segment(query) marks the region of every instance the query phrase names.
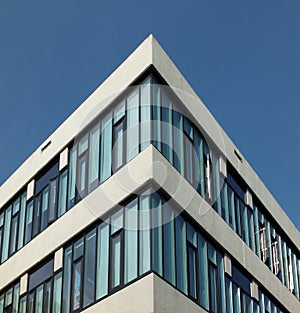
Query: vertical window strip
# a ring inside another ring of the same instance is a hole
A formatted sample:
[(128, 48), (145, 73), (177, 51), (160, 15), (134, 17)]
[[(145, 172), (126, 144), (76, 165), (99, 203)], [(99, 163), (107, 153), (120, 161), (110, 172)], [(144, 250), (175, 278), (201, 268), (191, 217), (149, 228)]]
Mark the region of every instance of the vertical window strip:
[(140, 143), (141, 147), (141, 151), (145, 149), (150, 143), (151, 137), (151, 85), (151, 77), (150, 77), (145, 81), (144, 81), (140, 87), (141, 97), (141, 101), (140, 105), (141, 111), (141, 119), (140, 124), (141, 138)]

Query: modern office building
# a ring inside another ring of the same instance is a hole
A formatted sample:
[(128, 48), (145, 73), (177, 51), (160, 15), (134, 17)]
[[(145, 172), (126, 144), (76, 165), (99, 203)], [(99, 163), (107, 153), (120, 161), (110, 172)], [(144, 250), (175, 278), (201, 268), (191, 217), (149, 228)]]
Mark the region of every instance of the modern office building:
[(300, 236), (298, 231), (239, 151), (210, 113), (154, 38), (150, 35), (98, 88), (20, 167), (0, 188), (0, 313), (72, 313), (76, 312), (133, 313), (183, 313), (210, 312), (258, 313), (300, 312), (299, 292), (300, 280)]

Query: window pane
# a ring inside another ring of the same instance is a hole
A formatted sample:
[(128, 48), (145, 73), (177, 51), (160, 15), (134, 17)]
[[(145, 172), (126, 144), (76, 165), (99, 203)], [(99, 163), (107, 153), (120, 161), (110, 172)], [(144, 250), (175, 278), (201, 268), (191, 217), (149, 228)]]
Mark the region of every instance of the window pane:
[(58, 209), (58, 217), (59, 217), (65, 213), (67, 208), (67, 186), (68, 172), (66, 171), (63, 173), (62, 173), (59, 179), (59, 190)]
[(43, 313), (52, 313), (51, 310), (51, 303), (52, 285), (52, 281), (49, 281), (45, 283), (44, 290), (44, 304)]
[(199, 277), (202, 278), (198, 280), (199, 286), (199, 291), (200, 305), (204, 307), (204, 308), (208, 310), (209, 308), (208, 277), (208, 268), (207, 243), (203, 237), (199, 234), (198, 235), (198, 249), (199, 263), (198, 261), (199, 267)]
[(118, 235), (112, 238), (112, 268), (111, 272), (112, 278), (111, 277), (112, 281), (111, 283), (113, 289), (114, 288), (120, 285), (121, 281), (121, 235)]
[(175, 249), (174, 226), (174, 212), (168, 203), (163, 203), (163, 226), (164, 258), (164, 278), (169, 282), (175, 286), (175, 253), (174, 249)]
[(75, 146), (71, 149), (69, 159), (69, 180), (68, 195), (68, 199), (69, 203), (68, 204), (68, 208), (71, 208), (75, 204), (76, 184), (76, 178), (77, 158), (77, 146)]
[(18, 313), (19, 305), (19, 297), (20, 287), (19, 283), (15, 285), (14, 288), (13, 302), (13, 306), (12, 311), (14, 313)]
[(186, 133), (184, 136), (184, 148), (185, 156), (184, 158), (185, 162), (184, 176), (192, 185), (193, 183), (193, 172), (194, 168), (193, 153), (193, 143), (188, 139)]
[(90, 190), (91, 190), (98, 185), (99, 179), (99, 170), (100, 142), (100, 127), (98, 123), (91, 131), (90, 134), (89, 158), (89, 186)]
[(152, 141), (154, 146), (160, 151), (161, 151), (161, 90), (159, 85), (152, 85), (153, 91), (152, 115)]
[(43, 191), (42, 198), (42, 208), (41, 225), (41, 231), (43, 230), (47, 227), (48, 221), (48, 212), (49, 194), (49, 189), (47, 188)]
[(43, 309), (43, 287), (44, 287), (42, 284), (41, 286), (37, 288), (36, 293), (35, 311), (35, 313), (42, 313)]
[(140, 234), (140, 267), (139, 265), (140, 271), (140, 275), (150, 270), (150, 209), (150, 196), (146, 194), (146, 195), (141, 194), (140, 199), (140, 222), (139, 226)]
[[(229, 215), (229, 225), (233, 228), (231, 229), (236, 230), (236, 223), (235, 206), (236, 202), (235, 201), (235, 196), (233, 191), (231, 187), (226, 183), (227, 187), (228, 195)], [(225, 186), (225, 183), (224, 184)]]
[(113, 128), (113, 170), (115, 171), (121, 167), (123, 165), (124, 161), (124, 133), (125, 119), (121, 119)]
[[(18, 249), (22, 248), (24, 243), (24, 231), (25, 227), (26, 207), (26, 191), (21, 197), (21, 201), (20, 218), (20, 223), (18, 241)], [(1, 249), (1, 245), (0, 247)]]
[(54, 278), (53, 297), (53, 313), (60, 313), (61, 311), (61, 302), (62, 284), (62, 273), (58, 273)]
[(112, 120), (111, 113), (110, 112), (104, 119), (102, 123), (101, 140), (101, 169), (100, 182), (104, 182), (107, 178), (111, 176), (112, 151)]
[(196, 168), (196, 173), (195, 171), (196, 177), (196, 182), (198, 182), (197, 191), (199, 192), (202, 197), (204, 197), (205, 191), (205, 185), (204, 168), (203, 149), (203, 140), (196, 130), (194, 136), (194, 147), (196, 155), (196, 162), (194, 163), (197, 163)]
[(33, 220), (33, 232), (32, 236), (34, 237), (35, 236), (39, 233), (40, 229), (40, 224), (41, 206), (41, 194), (39, 194), (35, 199), (34, 213)]
[(74, 264), (73, 281), (72, 304), (73, 311), (74, 310), (80, 309), (81, 305), (82, 279), (82, 260), (78, 261)]
[(176, 270), (177, 288), (186, 294), (187, 294), (187, 255), (186, 250), (187, 252), (186, 243), (186, 224), (181, 215), (177, 216), (175, 220), (176, 234)]
[(50, 193), (49, 198), (50, 196), (49, 203), (49, 222), (51, 222), (55, 220), (56, 219), (57, 201), (57, 180), (54, 180), (50, 182)]
[(169, 98), (166, 93), (167, 92), (163, 92), (162, 95), (162, 153), (172, 165), (173, 161), (173, 157), (172, 148), (173, 147), (172, 140), (173, 142), (172, 135), (172, 104)]
[(162, 276), (163, 275), (162, 254), (162, 210), (161, 206), (162, 200), (159, 194), (157, 193), (153, 193), (152, 196), (152, 205), (151, 209), (152, 217), (152, 266), (154, 271), (158, 274)]
[(226, 278), (226, 282), (225, 280), (226, 286), (226, 307), (227, 311), (225, 312), (230, 313), (234, 312), (233, 311), (232, 298), (232, 284), (229, 278), (227, 276)]
[(132, 93), (132, 94), (128, 96), (127, 101), (127, 128), (126, 132), (127, 148), (127, 161), (131, 160), (132, 158), (138, 154), (139, 148), (139, 94), (139, 90), (137, 87)]
[[(20, 299), (19, 312), (20, 313), (26, 313), (27, 297), (26, 295), (24, 296)], [(2, 313), (1, 308), (1, 303), (0, 304), (0, 313)], [(1, 300), (0, 301), (1, 302)]]
[(84, 250), (84, 241), (83, 237), (79, 239), (74, 243), (74, 252), (73, 259), (76, 260), (82, 256), (83, 256)]
[(188, 244), (188, 265), (189, 281), (189, 285), (188, 283), (189, 289), (189, 294), (192, 298), (196, 299), (197, 297), (197, 290), (196, 283), (197, 279), (196, 268), (196, 252), (195, 247), (194, 247), (190, 244)]
[(87, 151), (88, 147), (88, 134), (87, 134), (82, 138), (80, 139), (78, 147), (78, 155), (80, 155), (86, 151)]
[(33, 212), (33, 201), (32, 201), (27, 205), (26, 220), (25, 237), (25, 244), (31, 240), (32, 230)]
[(2, 248), (2, 255), (1, 262), (4, 262), (8, 257), (10, 237), (11, 219), (12, 211), (12, 207), (9, 207), (5, 212), (5, 217), (4, 232)]
[(111, 234), (113, 234), (123, 227), (123, 208), (122, 208), (119, 210), (111, 216)]
[(3, 313), (4, 307), (4, 294), (0, 295), (0, 313)]
[(63, 285), (63, 301), (62, 312), (65, 313), (69, 313), (70, 311), (70, 307), (71, 285), (71, 281), (72, 261), (72, 246), (70, 246), (65, 250), (64, 257), (64, 267), (63, 278), (64, 276)]
[(17, 213), (12, 219), (11, 226), (10, 243), (10, 250), (9, 254), (11, 255), (16, 251), (17, 239), (17, 233), (19, 221), (19, 213)]
[(97, 258), (97, 271), (96, 278), (97, 276), (96, 296), (96, 300), (104, 296), (108, 293), (108, 285), (109, 263), (109, 226), (108, 222), (103, 222), (98, 228), (98, 235)]
[(248, 208), (248, 223), (249, 239), (249, 245), (251, 249), (255, 252), (255, 246), (254, 229), (253, 212), (251, 212)]
[(78, 160), (78, 169), (77, 186), (79, 199), (83, 198), (86, 195), (87, 191), (87, 154), (83, 154)]
[(83, 305), (84, 307), (95, 301), (95, 277), (96, 255), (96, 229), (94, 229), (86, 235), (86, 249), (85, 254), (84, 277), (84, 288)]
[(28, 300), (28, 313), (34, 313), (34, 297), (35, 295), (33, 291), (30, 295), (29, 293)]
[(151, 110), (150, 112), (151, 106), (151, 78), (149, 78), (142, 84), (141, 89), (141, 125), (140, 123), (141, 131), (141, 150), (145, 149), (150, 143), (151, 127)]
[(173, 113), (174, 135), (174, 162), (174, 166), (180, 174), (184, 175), (184, 151), (183, 140), (184, 136), (183, 131), (183, 116), (178, 111), (174, 110)]
[(124, 274), (124, 281), (125, 283), (129, 282), (137, 277), (138, 257), (138, 252), (137, 254), (138, 248), (138, 203), (137, 199), (133, 200), (133, 201), (126, 205), (125, 210), (125, 245)]
[(210, 262), (209, 263), (209, 297), (210, 311), (216, 313), (217, 311), (217, 273), (215, 265)]

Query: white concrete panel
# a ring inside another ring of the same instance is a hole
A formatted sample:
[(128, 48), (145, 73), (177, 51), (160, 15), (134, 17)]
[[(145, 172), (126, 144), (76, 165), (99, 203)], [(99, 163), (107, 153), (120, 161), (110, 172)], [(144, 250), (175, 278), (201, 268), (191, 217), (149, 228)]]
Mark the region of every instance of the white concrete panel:
[(28, 200), (34, 195), (35, 181), (36, 180), (32, 180), (27, 186), (27, 200)]
[(21, 277), (20, 282), (20, 295), (21, 295), (27, 292), (28, 282), (28, 275), (27, 273)]
[[(155, 313), (153, 312), (159, 313), (159, 311), (154, 311), (154, 298), (153, 293), (154, 285), (153, 287), (154, 275), (150, 274), (143, 278), (124, 288), (99, 302), (87, 309), (81, 312), (88, 313), (97, 313), (101, 312), (106, 313)], [(183, 313), (184, 311), (180, 312)]]
[(61, 170), (68, 165), (68, 159), (69, 149), (68, 148), (64, 149), (60, 154), (59, 163), (59, 170)]
[(63, 248), (61, 248), (55, 252), (54, 257), (54, 272), (55, 272), (63, 267)]

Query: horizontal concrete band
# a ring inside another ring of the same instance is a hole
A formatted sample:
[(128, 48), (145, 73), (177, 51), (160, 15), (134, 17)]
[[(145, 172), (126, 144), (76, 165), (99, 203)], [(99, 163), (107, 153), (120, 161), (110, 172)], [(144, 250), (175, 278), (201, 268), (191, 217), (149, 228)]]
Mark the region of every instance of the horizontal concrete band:
[[(158, 43), (153, 36), (149, 36), (95, 91), (18, 169), (0, 188), (0, 208), (15, 195), (16, 192), (30, 182), (34, 175), (54, 157), (64, 150), (65, 146), (75, 137), (83, 126), (89, 124), (95, 117), (98, 114), (107, 108), (120, 92), (126, 88), (150, 66), (153, 65), (171, 87), (184, 104), (189, 114), (193, 117), (194, 121), (203, 132), (207, 139), (210, 139), (214, 144), (236, 169), (290, 239), (292, 240), (296, 247), (300, 250), (300, 233), (245, 159), (241, 154), (242, 162), (236, 157), (235, 151), (239, 151), (199, 98), (177, 68)], [(41, 149), (51, 141), (51, 143), (45, 150)]]
[(151, 145), (127, 164), (105, 182), (33, 240), (0, 267), (0, 290), (18, 277), (25, 273), (35, 264), (48, 255), (52, 254), (82, 230), (100, 218), (104, 218), (108, 211), (113, 208), (131, 194), (138, 193), (139, 189), (152, 183), (159, 186), (173, 198), (174, 203), (179, 208), (186, 211), (223, 249), (253, 276), (255, 280), (267, 290), (291, 312), (297, 312), (300, 306), (299, 302), (263, 263), (255, 254), (194, 189), (170, 164), (154, 147)]

